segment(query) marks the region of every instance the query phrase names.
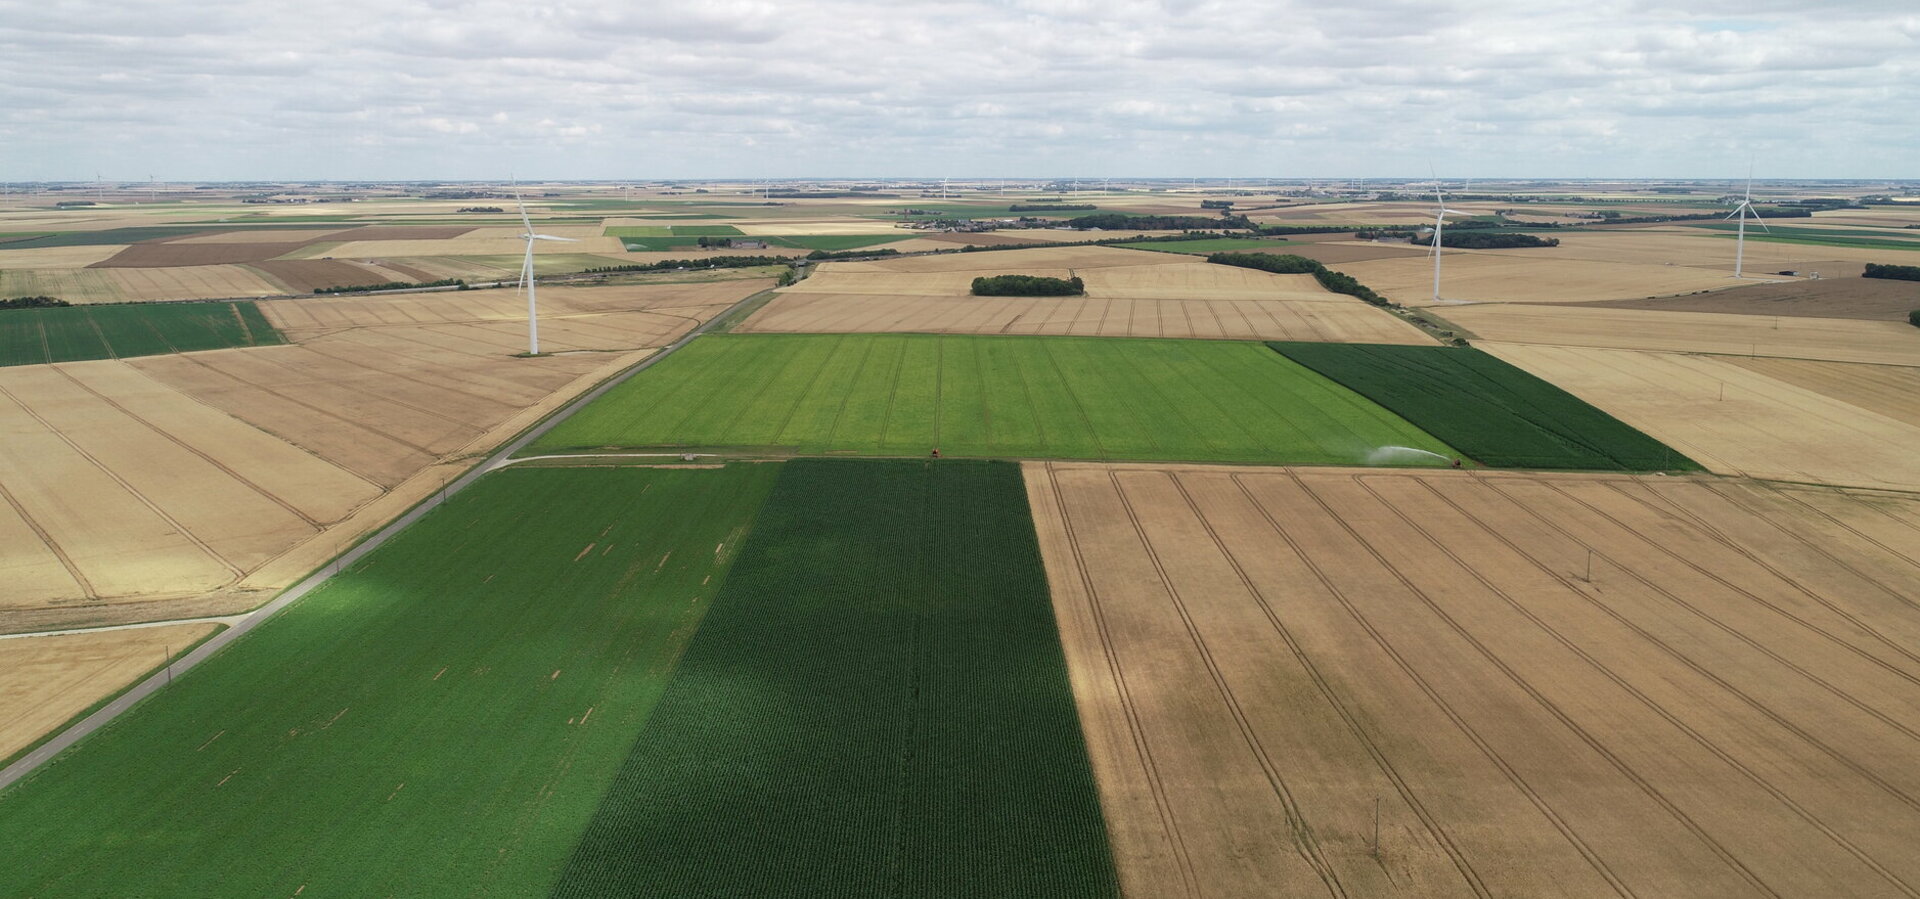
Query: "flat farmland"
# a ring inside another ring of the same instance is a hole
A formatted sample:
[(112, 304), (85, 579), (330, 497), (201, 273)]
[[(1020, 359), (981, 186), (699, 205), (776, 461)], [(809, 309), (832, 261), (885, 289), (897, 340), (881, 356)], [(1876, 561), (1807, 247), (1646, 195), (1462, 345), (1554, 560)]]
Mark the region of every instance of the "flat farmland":
[(119, 691), (219, 629), (211, 622), (153, 627), (0, 639), (0, 761), (29, 748), (37, 739)]
[(1084, 297), (932, 297), (783, 293), (733, 330), (737, 332), (796, 333), (957, 333), (1237, 339), (1319, 340), (1341, 342), (1432, 344), (1432, 339), (1407, 322), (1353, 299), (1324, 292), (1319, 297), (1272, 299), (1139, 299)]
[(1909, 837), (1920, 825), (1912, 751), (1919, 720), (1920, 504), (1910, 497), (1715, 479), (1564, 474), (1243, 469), (1027, 462), (1028, 490), (1123, 891), (1134, 896), (1419, 895), (1903, 896), (1920, 877)]
[(1016, 273), (1047, 269), (1070, 269), (1079, 270), (1110, 266), (1177, 264), (1190, 262), (1179, 255), (1099, 246), (1065, 246), (969, 253), (954, 253), (874, 261), (833, 262), (821, 265), (822, 272), (849, 273), (869, 272), (901, 274), (940, 272), (973, 272), (977, 274)]
[(489, 449), (563, 402), (768, 283), (766, 281), (555, 291), (554, 307), (569, 311), (542, 327), (551, 349), (599, 349), (524, 360), (524, 323), (491, 318), (515, 305), (510, 290), (290, 301), (277, 305), (316, 313), (301, 320), (267, 307), (267, 317), (296, 324), (298, 345), (0, 369), (0, 467), (0, 535), (12, 548), (0, 562), (0, 630), (25, 630), (230, 613), (253, 606), (464, 470), (473, 454)]
[(1699, 469), (1698, 464), (1557, 386), (1476, 348), (1296, 343), (1270, 343), (1275, 351), (1387, 408), (1482, 463), (1498, 467), (1642, 471)]
[[(1737, 244), (1726, 235), (1696, 227), (1675, 225), (1605, 231), (1556, 233), (1548, 235), (1560, 239), (1560, 246), (1548, 249), (1523, 248), (1478, 250), (1474, 253), (1517, 258), (1536, 258), (1529, 254), (1548, 253), (1554, 258), (1698, 268), (1730, 275), (1735, 265)], [(1857, 267), (1865, 262), (1884, 261), (1885, 251), (1768, 242), (1756, 239), (1765, 233), (1750, 224), (1742, 271), (1749, 277), (1765, 277), (1784, 269), (1820, 271), (1828, 277), (1857, 272)]]
[(725, 575), (774, 476), (774, 466), (742, 465), (715, 471), (510, 469), (488, 477), (104, 730), (0, 796), (0, 839), (12, 848), (0, 874), (0, 894), (50, 896), (138, 895), (159, 882), (183, 895), (540, 895), (547, 892), (648, 716)]
[(1400, 445), (1455, 456), (1448, 447), (1380, 407), (1255, 343), (1123, 339), (893, 335), (721, 335), (708, 335), (599, 399), (543, 436), (526, 452), (541, 453), (616, 447), (737, 448), (780, 454), (842, 453), (925, 456), (935, 447), (950, 456), (1192, 459), (1214, 461), (1292, 461), (1329, 464), (1356, 462), (1383, 445)]
[(1820, 280), (1795, 280), (1748, 285), (1696, 296), (1613, 301), (1591, 304), (1595, 306), (1670, 311), (1851, 319), (1905, 322), (1908, 314), (1920, 304), (1920, 289), (1913, 282), (1857, 277), (1858, 264), (1847, 267), (1856, 271), (1825, 269)]
[(1920, 427), (1920, 367), (1866, 365), (1862, 364), (1771, 358), (1724, 357), (1727, 362), (1768, 377), (1810, 390), (1838, 401), (1869, 410)]
[(277, 296), (287, 292), (287, 288), (246, 265), (229, 264), (146, 268), (112, 268), (10, 269), (0, 272), (0, 295), (50, 295), (75, 303), (108, 303), (195, 299), (220, 299)]
[(0, 366), (115, 358), (248, 346), (278, 345), (285, 342), (252, 302), (240, 303), (182, 303), (11, 309), (0, 318)]
[(1489, 341), (1807, 359), (1894, 365), (1920, 365), (1920, 330), (1903, 322), (1743, 315), (1586, 307), (1517, 305), (1436, 306), (1426, 311)]
[[(1444, 257), (1441, 294), (1445, 300), (1479, 303), (1573, 303), (1679, 294), (1737, 286), (1728, 272), (1648, 263), (1602, 262), (1554, 256), (1555, 247), (1527, 251), (1536, 255), (1498, 255), (1482, 251), (1448, 250)], [(1432, 261), (1425, 253), (1421, 255), (1343, 263), (1338, 268), (1398, 304), (1424, 306), (1432, 304)]]
[(1850, 391), (1876, 391), (1880, 366), (1860, 366), (1836, 386), (1827, 372), (1827, 393), (1769, 375), (1765, 366), (1750, 368), (1746, 359), (1622, 350), (1482, 343), (1482, 349), (1559, 386), (1667, 444), (1714, 472), (1783, 480), (1920, 491), (1920, 425), (1845, 400)]
[(989, 896), (1114, 897), (1114, 873), (1018, 466), (1006, 462), (798, 460), (784, 463), (751, 536), (558, 883), (555, 896)]

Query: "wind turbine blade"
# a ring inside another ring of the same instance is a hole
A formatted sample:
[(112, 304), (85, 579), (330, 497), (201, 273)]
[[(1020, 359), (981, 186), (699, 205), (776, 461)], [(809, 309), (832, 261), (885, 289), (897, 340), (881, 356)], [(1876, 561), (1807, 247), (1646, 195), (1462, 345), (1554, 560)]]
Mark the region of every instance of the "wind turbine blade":
[(1724, 220), (1729, 220), (1741, 215), (1744, 209), (1744, 205), (1743, 207), (1738, 207), (1722, 219)]
[(531, 240), (541, 240), (571, 242), (579, 242), (579, 239), (561, 237), (542, 234), (528, 234), (527, 237)]
[(1762, 217), (1758, 215), (1757, 210), (1753, 215), (1756, 224), (1757, 224), (1765, 231), (1770, 232), (1770, 228), (1766, 226)]

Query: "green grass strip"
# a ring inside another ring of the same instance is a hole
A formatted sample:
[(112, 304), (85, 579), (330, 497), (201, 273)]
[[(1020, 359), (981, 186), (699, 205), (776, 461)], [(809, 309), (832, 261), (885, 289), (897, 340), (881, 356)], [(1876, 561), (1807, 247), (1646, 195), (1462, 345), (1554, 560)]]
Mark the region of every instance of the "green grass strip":
[(1464, 452), (1469, 457), (1492, 467), (1646, 471), (1661, 470), (1699, 470), (1699, 464), (1559, 387), (1474, 348), (1271, 342), (1274, 351), (1356, 391)]
[(1115, 875), (1018, 465), (1003, 462), (802, 460), (786, 463), (748, 543), (554, 891), (560, 897), (1046, 896), (1061, 899), (1116, 895)]
[(144, 896), (529, 896), (549, 891), (661, 692), (774, 480), (774, 465), (739, 465), (720, 470), (604, 469), (508, 469), (488, 476), (354, 566), (0, 797), (0, 895), (51, 897)]
[[(1409, 446), (1450, 458), (1454, 449), (1368, 399), (1254, 342), (952, 335), (787, 335), (706, 335), (607, 394), (542, 437), (529, 454), (615, 448), (704, 449), (803, 455), (925, 456), (936, 446), (949, 457), (1097, 459), (1328, 464), (1359, 464), (1381, 445)], [(1445, 460), (1408, 456), (1401, 464), (1445, 464)]]

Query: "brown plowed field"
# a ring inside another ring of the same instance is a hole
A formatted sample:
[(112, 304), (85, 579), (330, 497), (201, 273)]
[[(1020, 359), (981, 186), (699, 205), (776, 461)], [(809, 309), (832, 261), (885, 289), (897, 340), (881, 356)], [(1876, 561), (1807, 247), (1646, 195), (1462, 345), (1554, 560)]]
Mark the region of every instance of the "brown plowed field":
[(1880, 372), (1901, 371), (1909, 381), (1920, 369), (1861, 365), (1845, 366), (1846, 371), (1821, 370), (1817, 376), (1825, 391), (1772, 375), (1769, 364), (1788, 361), (1588, 348), (1482, 343), (1479, 347), (1553, 383), (1656, 438), (1716, 472), (1773, 479), (1920, 491), (1920, 424), (1851, 403), (1848, 396), (1885, 394)]
[(1029, 463), (1028, 484), (1074, 686), (1126, 893), (1139, 896), (1419, 895), (1591, 896), (1904, 895), (1919, 881), (1920, 770), (1911, 764), (1920, 732), (1920, 508), (1915, 499), (1706, 478)]
[[(1447, 250), (1442, 261), (1441, 295), (1445, 300), (1480, 303), (1573, 303), (1663, 296), (1738, 286), (1728, 271), (1646, 263), (1592, 261), (1555, 255), (1555, 247), (1525, 251), (1535, 255), (1500, 255), (1493, 252)], [(1432, 303), (1432, 261), (1424, 254), (1350, 263), (1337, 267), (1393, 301), (1409, 305), (1427, 305)]]
[(341, 286), (362, 286), (410, 279), (425, 280), (409, 274), (380, 272), (370, 266), (338, 260), (268, 260), (252, 262), (252, 267), (284, 283), (292, 293), (309, 293), (322, 288)]
[(25, 748), (41, 736), (158, 667), (173, 653), (178, 653), (215, 630), (214, 624), (182, 624), (166, 626), (27, 638), (0, 639), (0, 760)]
[(1513, 304), (1427, 307), (1422, 313), (1448, 321), (1487, 341), (1808, 359), (1890, 365), (1920, 366), (1920, 329), (1898, 322), (1655, 311), (1584, 306), (1546, 306)]
[(130, 245), (112, 257), (93, 264), (93, 268), (155, 268), (252, 263), (272, 259), (288, 251), (289, 244), (272, 242), (220, 243), (158, 242), (150, 241)]
[[(1800, 280), (1745, 286), (1696, 296), (1610, 301), (1588, 304), (1592, 306), (1652, 310), (1895, 321), (1906, 322), (1908, 313), (1920, 306), (1920, 285), (1899, 280), (1841, 277), (1833, 269), (1823, 269), (1821, 280)], [(1857, 275), (1860, 266), (1856, 263), (1848, 274)]]

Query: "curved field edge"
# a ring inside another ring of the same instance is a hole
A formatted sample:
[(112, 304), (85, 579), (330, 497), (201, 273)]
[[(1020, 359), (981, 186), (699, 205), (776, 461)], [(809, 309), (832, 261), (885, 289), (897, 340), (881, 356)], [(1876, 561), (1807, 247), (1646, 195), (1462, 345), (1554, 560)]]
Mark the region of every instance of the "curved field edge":
[(0, 834), (15, 861), (0, 870), (0, 895), (143, 895), (162, 882), (183, 895), (292, 895), (306, 887), (341, 895), (530, 895), (548, 889), (656, 700), (773, 482), (773, 465), (734, 465), (720, 470), (512, 469), (489, 475), (405, 532), (110, 726), (0, 796)]
[(1495, 467), (1571, 470), (1663, 471), (1702, 469), (1695, 461), (1568, 392), (1498, 358), (1474, 348), (1268, 342), (1273, 351), (1359, 393), (1457, 448), (1476, 461)]
[(686, 652), (554, 893), (559, 896), (748, 896), (897, 895), (1090, 897), (1116, 895), (1113, 865), (1019, 467), (1014, 463), (979, 461), (798, 460), (787, 462), (722, 592)]
[(538, 454), (628, 449), (705, 450), (782, 455), (928, 456), (935, 448), (948, 457), (1247, 462), (1279, 464), (1360, 464), (1381, 446), (1407, 446), (1445, 457), (1457, 455), (1451, 447), (1379, 405), (1253, 342), (1071, 337), (868, 334), (831, 335), (708, 334), (654, 368), (626, 382), (553, 429), (524, 452)]

